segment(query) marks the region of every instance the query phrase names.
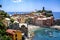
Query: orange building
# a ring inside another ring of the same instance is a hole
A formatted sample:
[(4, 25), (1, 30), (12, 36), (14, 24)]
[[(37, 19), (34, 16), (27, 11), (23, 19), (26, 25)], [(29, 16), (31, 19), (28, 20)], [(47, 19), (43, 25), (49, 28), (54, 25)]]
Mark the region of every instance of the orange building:
[(12, 39), (13, 40), (22, 40), (22, 32), (18, 30), (8, 29), (6, 31), (8, 36), (9, 35)]
[(44, 26), (52, 26), (54, 21), (53, 17), (47, 17), (43, 18), (37, 17), (38, 18), (34, 21), (35, 23), (35, 25)]

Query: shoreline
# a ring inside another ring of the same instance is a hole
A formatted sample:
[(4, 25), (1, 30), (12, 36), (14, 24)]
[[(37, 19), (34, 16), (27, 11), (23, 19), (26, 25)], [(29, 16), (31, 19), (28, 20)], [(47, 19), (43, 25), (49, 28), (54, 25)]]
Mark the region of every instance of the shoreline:
[[(34, 31), (41, 28), (40, 26), (30, 25), (28, 25), (28, 38), (25, 39), (28, 40), (32, 40), (32, 38), (33, 38), (35, 34), (34, 35)], [(49, 27), (51, 28), (55, 28), (59, 30), (60, 30), (60, 26), (56, 25)]]
[(55, 28), (59, 30), (60, 30), (60, 25), (55, 25), (50, 28)]
[(40, 28), (40, 26), (30, 25), (28, 25), (28, 38), (24, 39), (27, 40), (32, 40), (32, 38), (33, 38), (35, 34), (34, 35), (34, 31)]

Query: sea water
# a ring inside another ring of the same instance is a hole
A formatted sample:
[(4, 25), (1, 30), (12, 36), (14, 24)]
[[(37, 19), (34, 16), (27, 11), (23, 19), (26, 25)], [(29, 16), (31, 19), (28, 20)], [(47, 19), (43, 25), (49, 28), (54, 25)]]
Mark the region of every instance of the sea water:
[(34, 32), (35, 34), (35, 36), (31, 39), (34, 40), (60, 40), (60, 30), (55, 29), (51, 28), (41, 28), (39, 29)]

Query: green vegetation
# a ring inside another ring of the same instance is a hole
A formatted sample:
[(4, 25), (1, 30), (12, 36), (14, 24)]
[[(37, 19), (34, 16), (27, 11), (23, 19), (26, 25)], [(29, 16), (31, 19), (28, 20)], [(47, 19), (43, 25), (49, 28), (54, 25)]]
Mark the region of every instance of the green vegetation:
[(6, 28), (3, 22), (4, 19), (6, 18), (10, 18), (10, 17), (5, 11), (1, 10), (0, 11), (0, 29), (5, 29)]
[(44, 6), (42, 10), (40, 10), (36, 11), (41, 13), (44, 12), (48, 13), (52, 13), (52, 11), (50, 9), (49, 11), (44, 9), (46, 8)]
[(5, 18), (10, 18), (10, 17), (5, 11), (1, 10), (0, 11), (0, 17), (4, 19)]
[(3, 22), (4, 19), (6, 18), (10, 18), (10, 17), (5, 11), (1, 10), (0, 11), (0, 40), (12, 40), (10, 37), (6, 35), (6, 28)]
[(49, 11), (44, 9), (46, 8), (44, 6), (42, 10), (38, 10), (37, 13), (41, 13), (45, 12), (47, 18), (48, 17), (53, 16), (52, 11), (50, 9)]
[(21, 29), (21, 31), (25, 34), (26, 38), (28, 34), (28, 29), (29, 28), (25, 27), (25, 25), (22, 25), (20, 29)]
[(12, 24), (14, 21), (15, 20), (11, 18), (10, 20)]
[(29, 19), (26, 19), (25, 23), (31, 24), (32, 22), (32, 18), (27, 18)]
[(1, 30), (0, 28), (0, 40), (12, 40), (8, 35), (7, 37), (5, 30)]
[(46, 13), (46, 17), (49, 17), (54, 15), (51, 13)]
[(5, 26), (1, 20), (0, 23), (0, 29), (4, 29), (5, 30), (6, 29)]

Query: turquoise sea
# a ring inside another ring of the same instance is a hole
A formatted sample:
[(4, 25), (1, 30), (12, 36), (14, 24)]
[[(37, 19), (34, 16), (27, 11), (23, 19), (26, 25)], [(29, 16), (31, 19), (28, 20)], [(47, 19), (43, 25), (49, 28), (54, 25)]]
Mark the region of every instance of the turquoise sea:
[(35, 35), (32, 40), (60, 40), (60, 30), (49, 28), (41, 28), (35, 31)]

